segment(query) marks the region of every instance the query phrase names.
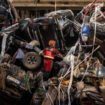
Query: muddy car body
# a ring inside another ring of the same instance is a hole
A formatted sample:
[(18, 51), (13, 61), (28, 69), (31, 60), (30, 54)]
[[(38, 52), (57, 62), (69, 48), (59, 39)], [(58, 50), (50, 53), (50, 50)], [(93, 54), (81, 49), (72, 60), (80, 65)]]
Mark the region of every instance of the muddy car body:
[[(33, 74), (32, 72), (27, 72), (23, 70), (19, 67), (15, 65), (11, 64), (13, 65), (7, 64), (0, 64), (0, 70), (1, 68), (0, 75), (0, 79), (1, 83), (0, 88), (0, 93), (2, 96), (9, 99), (8, 102), (12, 102), (13, 101), (15, 105), (15, 103), (20, 104), (27, 104), (27, 102), (29, 103), (31, 99), (32, 98), (28, 98), (32, 96), (34, 92), (37, 88), (40, 83), (40, 82), (42, 78), (42, 73), (40, 72), (41, 73), (37, 73)], [(27, 98), (27, 101), (24, 99)]]

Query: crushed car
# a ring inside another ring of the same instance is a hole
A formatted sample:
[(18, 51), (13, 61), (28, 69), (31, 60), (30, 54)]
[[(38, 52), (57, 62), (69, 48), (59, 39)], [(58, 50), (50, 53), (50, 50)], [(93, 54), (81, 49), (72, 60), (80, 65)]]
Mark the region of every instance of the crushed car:
[(49, 39), (50, 40), (55, 40), (57, 44), (56, 43), (56, 48), (57, 48), (62, 51), (63, 50), (65, 51), (67, 47), (69, 40), (72, 40), (72, 37), (74, 37), (73, 27), (73, 23), (70, 21), (68, 20), (73, 20), (74, 16), (73, 12), (70, 10), (60, 10), (52, 12), (51, 12), (47, 14), (44, 15), (46, 16), (39, 18), (37, 18), (33, 20), (35, 25), (35, 29), (36, 27), (35, 31), (38, 37), (37, 36), (37, 40), (39, 40), (42, 48), (44, 48), (48, 46)]

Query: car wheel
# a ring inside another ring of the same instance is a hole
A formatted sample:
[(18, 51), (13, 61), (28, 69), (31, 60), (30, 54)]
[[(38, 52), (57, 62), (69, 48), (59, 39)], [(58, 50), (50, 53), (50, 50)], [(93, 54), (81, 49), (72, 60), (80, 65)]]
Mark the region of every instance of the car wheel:
[(31, 70), (35, 69), (39, 67), (41, 63), (41, 58), (37, 53), (33, 52), (29, 52), (24, 56), (23, 60), (23, 64), (26, 68)]

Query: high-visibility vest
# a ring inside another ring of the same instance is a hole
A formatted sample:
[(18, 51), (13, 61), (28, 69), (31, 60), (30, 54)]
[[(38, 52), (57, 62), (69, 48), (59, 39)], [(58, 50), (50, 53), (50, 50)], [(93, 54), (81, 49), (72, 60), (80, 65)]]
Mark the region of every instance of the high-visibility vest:
[(44, 55), (45, 58), (54, 59), (55, 55), (53, 51), (53, 48), (49, 49), (51, 48), (47, 48), (47, 49), (44, 54), (45, 56)]

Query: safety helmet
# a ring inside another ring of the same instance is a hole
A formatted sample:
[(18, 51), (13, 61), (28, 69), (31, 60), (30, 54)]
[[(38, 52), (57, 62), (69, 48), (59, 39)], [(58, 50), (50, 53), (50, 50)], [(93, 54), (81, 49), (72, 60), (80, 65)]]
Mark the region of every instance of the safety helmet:
[(89, 25), (84, 25), (82, 28), (82, 30), (81, 35), (88, 36), (90, 35), (90, 30), (91, 30)]
[(49, 43), (50, 48), (51, 47), (55, 47), (56, 42), (54, 40), (50, 40)]

